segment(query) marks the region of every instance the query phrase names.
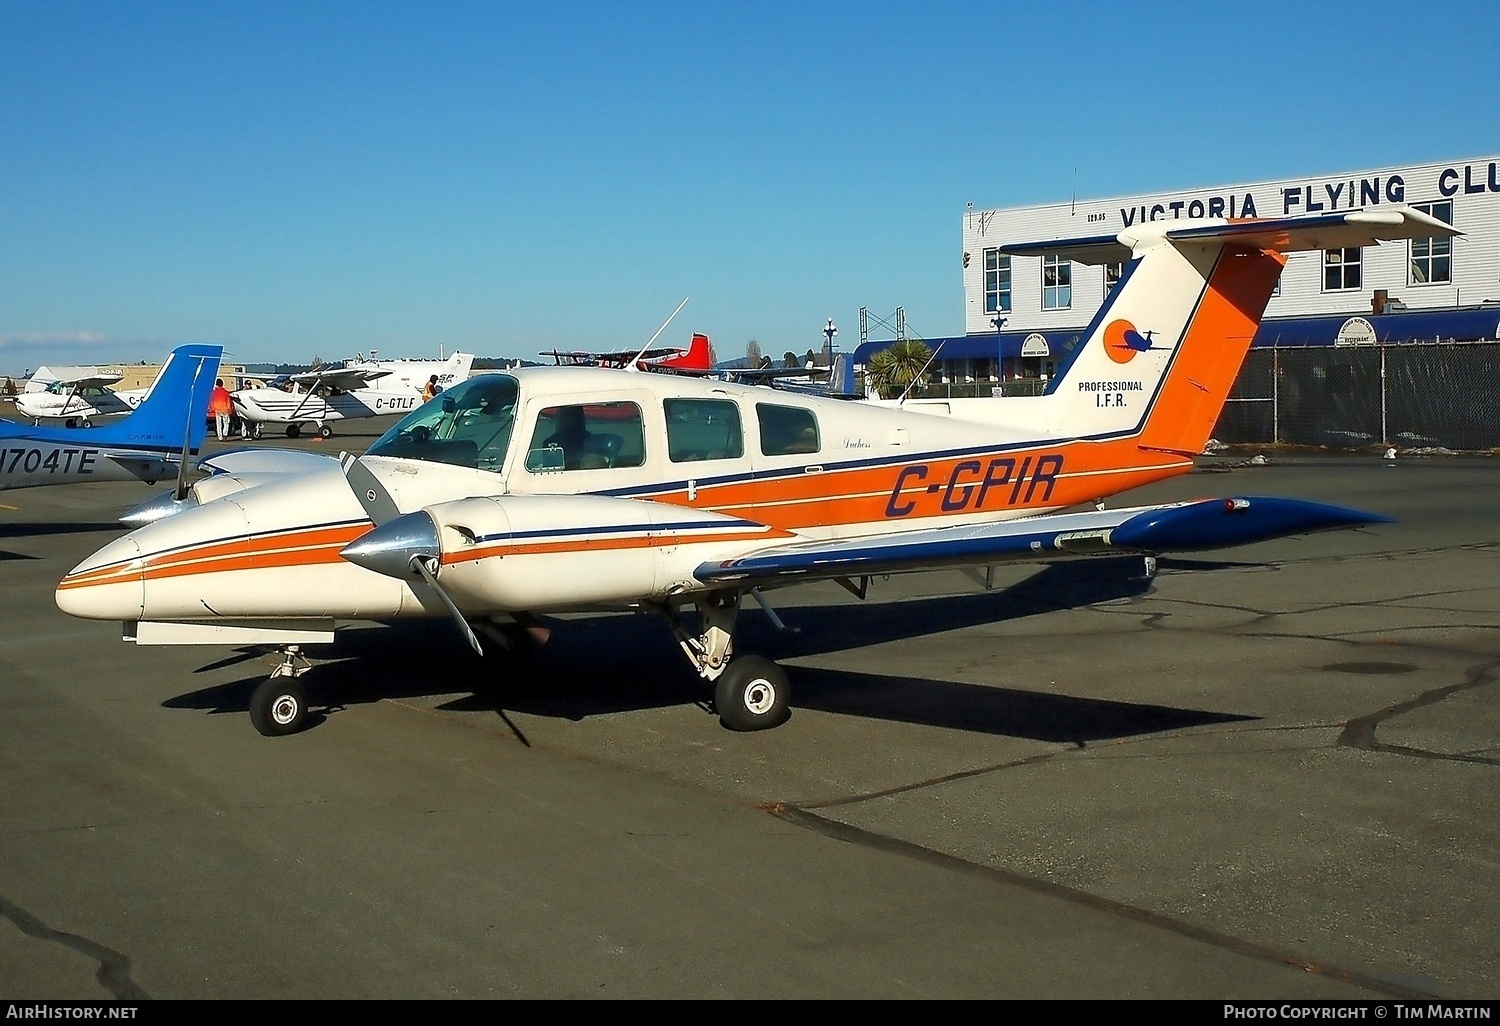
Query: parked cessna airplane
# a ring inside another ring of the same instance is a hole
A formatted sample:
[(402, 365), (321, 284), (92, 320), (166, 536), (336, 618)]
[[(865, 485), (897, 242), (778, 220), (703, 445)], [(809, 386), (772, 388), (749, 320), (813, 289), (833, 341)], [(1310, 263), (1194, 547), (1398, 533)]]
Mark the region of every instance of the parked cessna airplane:
[(1382, 516), (1296, 499), (1235, 496), (1153, 506), (1104, 508), (1102, 498), (1189, 471), (1208, 438), (1290, 251), (1371, 245), (1380, 240), (1457, 235), (1448, 225), (1405, 207), (1307, 218), (1145, 222), (1112, 237), (1008, 247), (1014, 253), (1050, 253), (1090, 262), (1128, 261), (1120, 282), (1045, 395), (953, 402), (940, 412), (788, 394), (712, 380), (598, 368), (536, 367), (480, 376), (454, 387), (399, 422), (358, 459), (292, 460), (282, 474), (260, 454), (259, 470), (221, 472), (198, 482), (184, 507), (108, 544), (74, 568), (58, 585), (55, 601), (70, 615), (124, 621), (126, 639), (142, 644), (249, 644), (281, 647), (286, 659), (250, 699), (250, 721), (265, 735), (289, 734), (307, 723), (301, 645), (333, 641), (337, 621), (449, 615), (471, 646), (542, 631), (538, 613), (626, 608), (655, 611), (667, 620), (689, 662), (712, 687), (720, 722), (736, 731), (774, 727), (790, 716), (788, 678), (770, 659), (734, 652), (735, 619), (746, 595), (814, 579), (835, 579), (862, 597), (872, 574), (1123, 553), (1141, 554), (1149, 573), (1159, 553), (1212, 549), (1316, 530), (1384, 522)]
[(288, 389), (269, 387), (236, 391), (231, 398), (236, 414), (250, 424), (253, 437), (260, 438), (266, 424), (284, 425), (287, 437), (297, 438), (304, 424), (315, 425), (320, 438), (331, 437), (333, 421), (406, 413), (416, 409), (423, 400), (423, 387), (433, 375), (444, 389), (469, 378), (473, 354), (456, 353), (446, 360), (348, 361), (343, 367), (319, 369), (287, 376)]
[(13, 399), (17, 411), (38, 426), (42, 420), (63, 420), (68, 427), (90, 427), (94, 418), (127, 413), (139, 406), (149, 389), (115, 390), (109, 387), (123, 378), (120, 373), (91, 370), (90, 373), (69, 375), (51, 380), (42, 387), (19, 392)]
[(638, 369), (688, 373), (709, 373), (713, 362), (710, 340), (706, 334), (693, 333), (688, 349), (674, 347), (604, 353), (581, 351), (553, 351), (539, 355), (550, 355), (559, 366), (591, 366), (623, 368), (635, 365)]
[(177, 347), (169, 358), (143, 402), (131, 413), (107, 425), (73, 428), (39, 428), (0, 420), (0, 490), (85, 481), (137, 479), (152, 483), (179, 475), (185, 454), (198, 450), (206, 431), (206, 412), (222, 353), (221, 346), (194, 344)]

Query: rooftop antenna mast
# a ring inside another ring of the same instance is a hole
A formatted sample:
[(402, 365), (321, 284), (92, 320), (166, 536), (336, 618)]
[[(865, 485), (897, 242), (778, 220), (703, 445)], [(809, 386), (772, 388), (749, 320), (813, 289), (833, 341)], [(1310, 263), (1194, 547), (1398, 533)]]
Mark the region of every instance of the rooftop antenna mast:
[(675, 317), (688, 302), (690, 297), (685, 297), (679, 305), (655, 333), (651, 337), (626, 367), (626, 371), (639, 372), (639, 362), (646, 352), (667, 327)]

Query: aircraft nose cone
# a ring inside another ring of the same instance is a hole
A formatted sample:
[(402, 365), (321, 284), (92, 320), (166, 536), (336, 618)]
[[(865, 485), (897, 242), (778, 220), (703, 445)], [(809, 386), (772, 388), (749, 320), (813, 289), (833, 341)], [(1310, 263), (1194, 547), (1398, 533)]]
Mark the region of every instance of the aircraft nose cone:
[(399, 516), (373, 529), (340, 550), (341, 557), (361, 567), (394, 578), (418, 576), (411, 566), (414, 557), (438, 558), (441, 554), (437, 525), (427, 512), (421, 510)]
[(55, 589), (55, 602), (60, 610), (72, 616), (91, 619), (130, 621), (141, 619), (144, 609), (144, 579), (140, 548), (132, 538), (128, 536), (111, 542), (65, 576)]

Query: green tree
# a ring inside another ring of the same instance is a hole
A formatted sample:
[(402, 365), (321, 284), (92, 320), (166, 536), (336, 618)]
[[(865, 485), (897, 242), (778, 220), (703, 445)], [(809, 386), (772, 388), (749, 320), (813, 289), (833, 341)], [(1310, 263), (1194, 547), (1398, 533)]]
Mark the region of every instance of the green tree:
[(866, 378), (869, 385), (873, 386), (881, 397), (889, 399), (899, 397), (923, 371), (932, 357), (932, 351), (925, 343), (914, 339), (896, 340), (888, 347), (873, 354), (866, 365)]

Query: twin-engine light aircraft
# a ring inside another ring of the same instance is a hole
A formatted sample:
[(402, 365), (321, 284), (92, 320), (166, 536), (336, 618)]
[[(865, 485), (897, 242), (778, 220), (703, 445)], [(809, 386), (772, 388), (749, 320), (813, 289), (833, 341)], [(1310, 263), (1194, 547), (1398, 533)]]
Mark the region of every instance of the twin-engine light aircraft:
[(1094, 262), (1129, 261), (1118, 285), (1044, 396), (951, 401), (944, 416), (877, 402), (849, 402), (696, 378), (597, 368), (534, 367), (478, 377), (452, 388), (396, 424), (360, 458), (289, 461), (283, 474), (265, 452), (257, 466), (206, 477), (183, 507), (103, 547), (60, 581), (55, 600), (68, 614), (125, 622), (125, 637), (140, 644), (243, 644), (280, 646), (287, 657), (250, 699), (251, 722), (265, 735), (288, 734), (306, 725), (299, 645), (333, 640), (337, 621), (450, 616), (470, 646), (540, 630), (538, 614), (609, 609), (651, 610), (666, 618), (689, 662), (712, 687), (720, 722), (736, 731), (774, 727), (790, 716), (788, 677), (768, 658), (734, 652), (736, 617), (746, 595), (813, 579), (835, 579), (862, 597), (872, 574), (1116, 553), (1157, 554), (1217, 548), (1322, 529), (1384, 522), (1378, 515), (1295, 499), (1240, 496), (1106, 510), (1102, 498), (1189, 471), (1202, 451), (1290, 251), (1365, 246), (1381, 240), (1458, 234), (1432, 217), (1405, 208), (1298, 219), (1146, 222), (1113, 237), (1009, 247)]
[(221, 346), (193, 344), (174, 349), (143, 402), (132, 412), (109, 424), (91, 427), (67, 428), (30, 427), (0, 420), (0, 490), (75, 482), (139, 479), (151, 484), (184, 474), (185, 456), (197, 450), (205, 436), (208, 404), (222, 354)]
[(416, 409), (423, 400), (423, 388), (433, 376), (443, 390), (469, 378), (474, 355), (457, 352), (445, 360), (354, 360), (339, 368), (322, 368), (285, 377), (286, 388), (268, 387), (240, 390), (230, 396), (236, 414), (250, 425), (250, 434), (259, 439), (267, 424), (284, 426), (286, 437), (299, 438), (303, 425), (314, 425), (319, 436), (326, 439), (333, 434), (332, 421), (402, 414)]

